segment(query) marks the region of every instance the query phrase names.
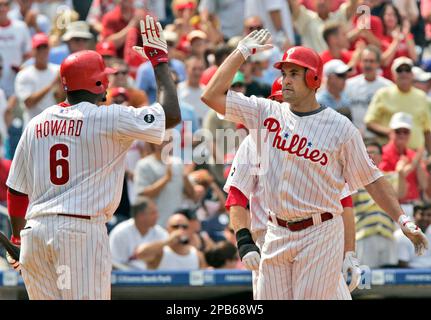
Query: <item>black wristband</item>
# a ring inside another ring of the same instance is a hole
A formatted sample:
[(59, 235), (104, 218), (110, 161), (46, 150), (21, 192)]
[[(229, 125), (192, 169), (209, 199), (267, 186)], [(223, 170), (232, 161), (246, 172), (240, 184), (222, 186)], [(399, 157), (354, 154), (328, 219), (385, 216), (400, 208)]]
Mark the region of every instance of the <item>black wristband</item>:
[(250, 230), (246, 228), (239, 229), (236, 233), (237, 246), (240, 247), (241, 245), (248, 244), (254, 244), (254, 243)]
[(260, 255), (260, 251), (253, 240), (251, 233), (247, 228), (244, 228), (239, 230), (236, 234), (237, 244), (238, 250), (241, 260), (248, 253), (254, 251), (258, 252)]

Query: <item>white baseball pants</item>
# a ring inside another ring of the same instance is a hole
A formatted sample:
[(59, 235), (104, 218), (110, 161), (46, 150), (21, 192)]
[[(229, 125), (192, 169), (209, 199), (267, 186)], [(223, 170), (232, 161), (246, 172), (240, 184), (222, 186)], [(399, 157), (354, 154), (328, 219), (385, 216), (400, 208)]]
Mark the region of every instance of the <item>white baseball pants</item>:
[[(257, 299), (285, 300), (324, 299), (339, 299), (343, 297), (347, 298), (346, 292), (347, 286), (341, 283), (342, 277), (341, 273), (343, 260), (344, 234), (344, 228), (341, 216), (336, 216), (332, 219), (297, 232), (293, 232), (288, 229), (269, 222), (262, 250), (261, 264), (259, 270), (259, 277), (257, 285)], [(337, 292), (338, 288), (342, 291)]]
[(27, 221), (26, 227), (21, 231), (21, 250), (20, 261), (22, 268), (22, 276), (30, 299), (53, 300), (77, 300), (110, 299), (111, 293), (111, 257), (108, 236), (104, 217), (93, 218), (89, 220), (73, 217), (64, 217), (53, 214), (39, 217)]

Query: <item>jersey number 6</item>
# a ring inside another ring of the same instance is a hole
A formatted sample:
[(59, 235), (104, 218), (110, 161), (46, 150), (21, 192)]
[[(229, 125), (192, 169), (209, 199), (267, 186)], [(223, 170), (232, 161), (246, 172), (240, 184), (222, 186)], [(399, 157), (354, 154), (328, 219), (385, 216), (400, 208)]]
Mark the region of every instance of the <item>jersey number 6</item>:
[[(69, 163), (67, 159), (66, 159), (69, 155), (69, 147), (65, 144), (54, 144), (50, 149), (50, 180), (53, 184), (58, 185), (62, 185), (66, 184), (69, 180)], [(61, 172), (59, 176), (58, 174), (57, 167), (61, 167)], [(58, 150), (60, 153), (60, 158), (57, 158)]]

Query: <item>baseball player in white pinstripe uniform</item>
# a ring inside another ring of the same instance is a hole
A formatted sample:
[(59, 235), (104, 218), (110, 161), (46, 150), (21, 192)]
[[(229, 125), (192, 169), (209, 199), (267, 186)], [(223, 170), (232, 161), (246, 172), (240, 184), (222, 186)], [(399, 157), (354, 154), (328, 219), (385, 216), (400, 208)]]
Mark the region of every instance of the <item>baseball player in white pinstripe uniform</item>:
[[(251, 136), (247, 136), (240, 146), (235, 155), (224, 189), (228, 194), (226, 206), (231, 215), (238, 214), (237, 211), (247, 210), (245, 206), (238, 205), (235, 201), (234, 193), (241, 193), (240, 196), (244, 195), (247, 199), (249, 204), (250, 222), (250, 230), (257, 247), (261, 250), (264, 242), (264, 238), (268, 221), (268, 214), (266, 209), (262, 207), (262, 201), (259, 197), (263, 191), (262, 186), (259, 182), (259, 176), (254, 170), (258, 163), (257, 149)], [(360, 281), (361, 271), (359, 268), (359, 263), (354, 254), (355, 248), (355, 228), (352, 199), (351, 196), (344, 197), (344, 194), (350, 194), (349, 188), (344, 188), (341, 202), (343, 206), (343, 219), (345, 234), (345, 247), (344, 245), (345, 258), (343, 264), (343, 270), (351, 270), (352, 278), (348, 288), (343, 278), (340, 274), (340, 282), (337, 288), (337, 294), (333, 299), (351, 299), (350, 292), (356, 288)], [(256, 293), (258, 277), (258, 270), (260, 259), (243, 259), (246, 268), (252, 271), (252, 279), (253, 295), (256, 299)], [(274, 81), (269, 98), (280, 102), (283, 102), (281, 77)]]
[[(240, 214), (242, 213), (237, 211), (247, 210), (245, 205), (241, 206), (234, 200), (231, 202), (233, 192), (241, 192), (248, 199), (250, 219), (249, 224), (252, 235), (257, 247), (261, 252), (264, 241), (268, 220), (268, 213), (266, 209), (262, 207), (263, 201), (259, 198), (262, 194), (263, 190), (262, 186), (259, 182), (259, 175), (253, 174), (253, 166), (257, 163), (256, 156), (256, 147), (251, 137), (247, 136), (240, 146), (236, 154), (227, 180), (224, 187), (224, 191), (228, 193), (226, 205), (231, 215)], [(361, 272), (358, 261), (354, 255), (355, 245), (355, 230), (354, 219), (352, 209), (352, 205), (347, 204), (351, 196), (344, 197), (342, 194), (343, 216), (343, 222), (346, 221), (345, 215), (352, 215), (353, 223), (344, 223), (345, 234), (343, 238), (350, 237), (348, 244), (344, 246), (345, 258), (343, 262), (343, 270), (347, 269), (351, 269), (352, 278), (348, 287), (341, 273), (340, 274), (340, 281), (337, 287), (336, 295), (332, 298), (338, 300), (351, 300), (350, 292), (354, 290), (358, 285), (360, 281)], [(252, 271), (252, 279), (253, 295), (256, 300), (257, 294), (258, 271), (260, 260), (260, 256), (253, 259), (243, 259), (243, 263), (247, 269)], [(349, 190), (345, 190), (343, 194), (350, 194)]]
[[(161, 144), (166, 129), (175, 126), (181, 119), (176, 92), (167, 64), (167, 48), (160, 25), (147, 15), (146, 22), (140, 21), (144, 47), (135, 47), (136, 51), (149, 59), (153, 65), (159, 89), (159, 102), (150, 107), (135, 108), (116, 105), (98, 106), (105, 98), (108, 81), (107, 74), (114, 71), (105, 67), (102, 57), (96, 51), (82, 51), (72, 54), (63, 61), (60, 69), (61, 79), (67, 95), (67, 101), (47, 109), (28, 124), (19, 142), (7, 182), (8, 188), (8, 203), (13, 229), (13, 241), (21, 244), (20, 262), (22, 275), (30, 299), (110, 299), (111, 258), (107, 230), (105, 224), (112, 216), (120, 201), (122, 183), (125, 170), (125, 155), (134, 140), (138, 139)], [(29, 207), (21, 204), (27, 202)]]
[[(404, 215), (393, 189), (367, 155), (360, 133), (348, 119), (331, 109), (318, 104), (314, 94), (321, 84), (322, 62), (318, 54), (309, 48), (294, 47), (285, 52), (281, 61), (274, 66), (282, 71), (283, 104), (264, 98), (248, 97), (228, 90), (230, 81), (242, 63), (252, 54), (273, 47), (266, 43), (270, 36), (267, 30), (253, 32), (240, 41), (237, 48), (220, 66), (204, 91), (202, 100), (227, 120), (243, 124), (250, 130), (257, 130), (256, 138), (263, 132), (261, 143), (257, 145), (262, 156), (259, 162), (265, 167), (260, 178), (263, 187), (262, 200), (270, 215), (261, 256), (257, 289), (257, 299), (332, 299), (336, 294), (343, 262), (344, 233), (339, 197), (346, 182), (353, 191), (364, 186), (377, 203), (397, 221), (406, 235), (415, 244), (417, 254), (421, 254), (428, 245), (426, 238), (416, 225)], [(240, 256), (244, 259), (260, 257), (259, 249), (255, 244), (247, 224), (248, 214), (231, 216), (236, 234)]]

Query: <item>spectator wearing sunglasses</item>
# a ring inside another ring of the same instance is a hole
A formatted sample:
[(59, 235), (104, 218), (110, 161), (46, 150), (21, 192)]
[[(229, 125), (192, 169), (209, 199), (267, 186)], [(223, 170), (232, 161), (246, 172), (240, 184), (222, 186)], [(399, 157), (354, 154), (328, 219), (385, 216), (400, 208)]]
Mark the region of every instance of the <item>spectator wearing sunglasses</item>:
[(258, 16), (251, 16), (247, 18), (244, 21), (243, 35), (246, 35), (252, 32), (253, 31), (258, 31), (264, 28), (263, 23), (260, 17)]
[[(284, 51), (295, 43), (292, 18), (289, 6), (287, 0), (245, 0), (245, 17), (247, 18), (255, 16), (261, 17), (262, 25), (265, 29), (268, 29), (272, 36), (272, 42), (277, 46)], [(252, 31), (251, 29), (248, 33)]]
[(132, 86), (133, 81), (128, 77), (129, 69), (127, 64), (123, 60), (119, 59), (115, 59), (110, 65), (112, 68), (116, 69), (116, 72), (109, 76), (110, 80), (110, 87), (108, 91), (106, 105), (113, 104), (112, 89), (120, 87), (124, 88), (128, 97), (128, 101), (129, 105), (135, 107), (146, 106), (149, 102), (147, 94), (142, 90), (137, 89)]
[(145, 261), (149, 269), (166, 270), (196, 270), (205, 267), (206, 265), (203, 254), (189, 243), (189, 229), (190, 227), (188, 219), (182, 214), (173, 214), (168, 220), (166, 225), (169, 236), (166, 240), (157, 242), (140, 250), (138, 257), (139, 258)]
[(379, 142), (383, 144), (387, 143), (391, 130), (389, 124), (392, 116), (398, 112), (406, 112), (412, 116), (411, 136), (409, 140), (408, 147), (414, 150), (425, 147), (430, 154), (431, 152), (431, 123), (427, 98), (426, 94), (422, 91), (413, 87), (413, 82), (414, 78), (412, 72), (413, 62), (410, 58), (404, 57), (395, 58), (392, 68), (395, 84), (390, 86), (379, 89), (375, 94), (372, 100), (365, 116), (365, 121), (367, 128), (379, 136)]
[[(291, 41), (284, 41), (285, 46), (279, 46), (272, 35), (272, 42), (274, 45), (272, 49), (253, 55), (242, 65), (240, 70), (245, 74), (247, 90), (245, 95), (248, 96), (254, 95), (263, 97), (267, 97), (270, 93), (270, 87), (272, 83), (279, 75), (279, 70), (271, 67), (282, 57), (285, 50), (281, 49), (284, 47), (286, 48), (290, 46)], [(258, 31), (264, 28), (264, 22), (260, 16), (249, 16), (244, 22), (243, 37), (254, 31)], [(237, 42), (235, 38), (229, 40), (228, 45), (233, 48), (237, 48)], [(265, 77), (258, 79), (263, 75), (257, 75), (254, 73), (263, 73)]]
[(382, 160), (378, 167), (384, 172), (395, 171), (397, 166), (398, 161), (404, 159), (409, 163), (410, 167), (406, 172), (407, 192), (404, 198), (400, 199), (400, 203), (411, 203), (420, 200), (420, 192), (426, 188), (426, 174), (421, 164), (423, 152), (416, 152), (408, 147), (409, 142), (413, 126), (413, 116), (405, 112), (397, 112), (392, 117), (389, 125), (390, 129), (389, 137), (389, 143), (384, 146), (383, 145)]
[(326, 86), (317, 93), (317, 100), (320, 104), (334, 109), (346, 116), (351, 120), (350, 101), (344, 89), (348, 75), (352, 68), (339, 59), (333, 59), (326, 63), (323, 68), (323, 72)]
[(189, 223), (188, 233), (189, 239), (189, 243), (197, 249), (202, 252), (204, 252), (214, 247), (215, 244), (206, 231), (202, 231), (202, 226), (201, 222), (198, 218), (195, 210), (187, 208), (182, 208), (177, 210), (176, 209), (176, 213), (184, 215), (187, 219)]

